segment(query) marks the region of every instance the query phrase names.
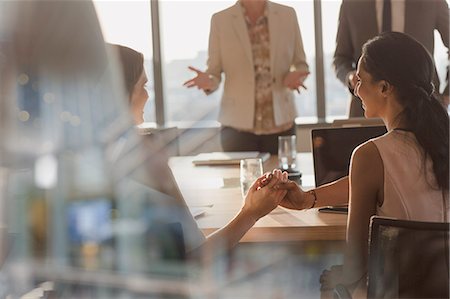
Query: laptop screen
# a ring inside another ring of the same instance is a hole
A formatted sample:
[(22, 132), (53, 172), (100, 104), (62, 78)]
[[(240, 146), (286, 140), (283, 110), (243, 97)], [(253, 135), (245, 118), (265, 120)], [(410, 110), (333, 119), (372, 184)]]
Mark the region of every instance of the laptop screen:
[(312, 147), (314, 166), (315, 184), (318, 186), (328, 183), (345, 176), (348, 175), (351, 155), (354, 149), (359, 145), (370, 139), (383, 135), (387, 132), (385, 126), (368, 126), (365, 127), (324, 128), (312, 130)]

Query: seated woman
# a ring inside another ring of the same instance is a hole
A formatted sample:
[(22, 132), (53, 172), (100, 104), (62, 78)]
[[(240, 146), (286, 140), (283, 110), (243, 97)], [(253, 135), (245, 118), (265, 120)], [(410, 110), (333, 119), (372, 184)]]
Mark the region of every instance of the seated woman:
[(347, 235), (347, 249), (345, 254), (343, 267), (333, 267), (331, 271), (325, 271), (321, 277), (322, 289), (331, 289), (338, 283), (356, 286), (359, 282), (364, 286), (366, 277), (369, 228), (370, 216), (377, 215), (415, 221), (447, 222), (449, 209), (448, 201), (449, 179), (449, 116), (435, 96), (433, 83), (433, 61), (430, 55), (422, 45), (408, 35), (389, 31), (365, 43), (357, 69), (357, 84), (354, 92), (362, 101), (366, 117), (381, 117), (389, 132), (363, 144), (354, 150), (351, 160), (349, 178), (306, 192), (292, 182), (275, 186), (289, 191), (280, 205), (294, 209), (302, 209), (346, 202), (349, 193), (349, 209)]
[(144, 58), (143, 54), (125, 46), (117, 45), (112, 46), (117, 50), (121, 64), (124, 81), (127, 94), (129, 98), (130, 107), (134, 122), (138, 125), (144, 122), (143, 114), (145, 105), (148, 98), (148, 94), (145, 87), (148, 80), (144, 68)]
[[(278, 190), (270, 188), (285, 179), (281, 176), (281, 172), (277, 171), (266, 188), (261, 188), (257, 186), (265, 184), (267, 180), (265, 176), (253, 183), (245, 199), (243, 207), (240, 211), (227, 225), (205, 239), (200, 243), (198, 248), (191, 248), (191, 253), (198, 253), (201, 248), (216, 248), (219, 246), (223, 249), (229, 249), (236, 245), (245, 233), (255, 224), (257, 220), (270, 212), (277, 207), (287, 191), (283, 190)], [(148, 94), (145, 87), (147, 80), (143, 66), (143, 55), (136, 51), (126, 47), (118, 45), (114, 45), (118, 51), (124, 77), (126, 90), (128, 94), (130, 103), (130, 108), (136, 125), (143, 123), (143, 108), (148, 98)], [(170, 177), (171, 189), (176, 189), (177, 194), (173, 194), (172, 191), (164, 190), (160, 190), (161, 192), (175, 196), (185, 205), (184, 200), (179, 192), (172, 174), (169, 168), (165, 165), (165, 171)], [(192, 229), (196, 229), (198, 234), (201, 234), (195, 224), (194, 220), (191, 216), (188, 220), (192, 223), (184, 223), (184, 226), (188, 226)], [(158, 172), (155, 176), (161, 176), (161, 172)]]

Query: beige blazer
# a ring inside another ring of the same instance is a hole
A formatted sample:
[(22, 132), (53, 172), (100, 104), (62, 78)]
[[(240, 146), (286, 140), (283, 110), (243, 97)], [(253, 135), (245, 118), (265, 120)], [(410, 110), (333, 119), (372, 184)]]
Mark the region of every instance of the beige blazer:
[[(252, 129), (254, 125), (255, 103), (255, 80), (254, 67), (250, 41), (246, 24), (240, 3), (238, 2), (229, 8), (214, 14), (211, 20), (207, 68), (206, 72), (212, 76), (214, 83), (214, 87), (211, 92), (216, 90), (220, 83), (222, 72), (225, 76), (224, 89), (222, 98), (219, 119), (222, 125), (233, 127), (237, 129)], [(292, 90), (283, 86), (283, 79), (291, 68), (302, 71), (308, 71), (301, 35), (295, 11), (292, 8), (267, 1), (270, 45), (271, 69), (273, 81), (273, 99), (274, 117), (276, 125), (280, 125), (294, 121), (297, 114)]]

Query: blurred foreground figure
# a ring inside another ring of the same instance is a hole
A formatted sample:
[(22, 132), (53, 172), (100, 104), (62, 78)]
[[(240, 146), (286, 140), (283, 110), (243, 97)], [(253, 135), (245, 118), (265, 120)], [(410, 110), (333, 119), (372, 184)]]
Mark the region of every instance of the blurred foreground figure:
[[(196, 284), (203, 277), (199, 274), (201, 258), (188, 260), (191, 256), (204, 257), (202, 247), (211, 247), (215, 254), (226, 251), (233, 246), (258, 219), (275, 208), (285, 192), (268, 188), (257, 190), (254, 184), (239, 214), (224, 228), (206, 241), (186, 207), (167, 165), (163, 146), (144, 144), (136, 132), (127, 104), (127, 95), (117, 57), (106, 49), (92, 2), (83, 1), (17, 1), (19, 2), (0, 2), (0, 164), (8, 173), (6, 194), (8, 234), (7, 255), (3, 261), (0, 280), (6, 280), (8, 288), (0, 290), (4, 295), (21, 296), (42, 281), (55, 281), (57, 297), (62, 294), (66, 297), (97, 297), (98, 293), (109, 298), (125, 296), (132, 292), (155, 295), (166, 292), (178, 295), (190, 293), (190, 285), (184, 284), (193, 279)], [(166, 288), (168, 282), (180, 286)]]

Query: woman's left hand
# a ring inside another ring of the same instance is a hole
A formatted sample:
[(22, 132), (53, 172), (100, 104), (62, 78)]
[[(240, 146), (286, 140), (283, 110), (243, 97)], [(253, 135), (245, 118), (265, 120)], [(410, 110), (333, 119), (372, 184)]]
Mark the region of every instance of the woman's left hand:
[[(254, 216), (256, 220), (266, 215), (276, 208), (284, 197), (287, 191), (283, 190), (279, 190), (277, 184), (281, 182), (281, 176), (272, 175), (270, 179), (269, 179), (269, 181), (265, 174), (254, 182), (250, 188), (246, 196), (244, 205), (243, 210), (246, 210)], [(262, 181), (268, 182), (264, 185)]]
[(280, 169), (275, 169), (271, 172), (268, 172), (263, 175), (260, 179), (258, 179), (260, 189), (261, 188), (267, 185), (268, 185), (272, 178), (275, 177), (279, 180), (279, 183), (287, 183), (288, 181), (288, 173), (284, 171), (283, 173)]
[(293, 90), (297, 90), (299, 93), (299, 88), (302, 87), (305, 89), (307, 89), (303, 83), (309, 74), (309, 72), (293, 71), (288, 73), (285, 77), (283, 81), (284, 86), (285, 86)]

